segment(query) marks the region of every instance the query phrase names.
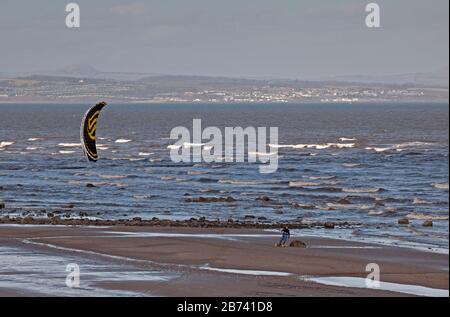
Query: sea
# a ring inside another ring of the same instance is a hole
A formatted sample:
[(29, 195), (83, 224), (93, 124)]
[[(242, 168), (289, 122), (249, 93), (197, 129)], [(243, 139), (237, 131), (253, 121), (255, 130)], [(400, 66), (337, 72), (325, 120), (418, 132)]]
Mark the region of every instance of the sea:
[[(384, 103), (380, 104), (261, 104), (232, 105), (224, 104), (110, 104), (102, 111), (97, 126), (98, 163), (88, 162), (84, 157), (80, 142), (80, 125), (84, 114), (91, 104), (0, 104), (0, 200), (5, 206), (0, 215), (46, 217), (50, 213), (72, 218), (87, 217), (91, 219), (130, 219), (136, 217), (178, 220), (203, 217), (210, 219), (270, 222), (295, 222), (301, 220), (306, 223), (327, 221), (348, 222), (355, 226), (328, 230), (311, 228), (298, 233), (403, 245), (448, 252), (449, 228), (449, 103)], [(170, 156), (170, 148), (177, 141), (170, 139), (171, 129), (180, 126), (192, 129), (193, 119), (201, 119), (203, 127), (214, 126), (222, 130), (226, 127), (278, 127), (279, 166), (275, 173), (261, 174), (258, 163), (193, 162), (189, 163), (174, 163)], [(198, 197), (234, 199), (203, 202), (191, 202)], [(410, 225), (398, 225), (398, 219), (409, 218)], [(425, 220), (433, 220), (433, 227), (422, 226)]]

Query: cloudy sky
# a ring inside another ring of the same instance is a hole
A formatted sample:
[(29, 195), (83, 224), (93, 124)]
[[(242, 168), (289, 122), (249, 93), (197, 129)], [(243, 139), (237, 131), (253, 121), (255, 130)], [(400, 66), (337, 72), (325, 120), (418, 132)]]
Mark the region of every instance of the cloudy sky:
[(356, 74), (369, 75), (380, 75), (434, 71), (447, 68), (449, 56), (448, 25), (449, 0), (375, 0), (381, 6), (381, 29), (368, 29), (365, 24), (365, 7), (369, 0), (144, 0), (76, 0), (81, 8), (81, 29), (68, 29), (65, 25), (65, 5), (71, 1), (57, 0), (0, 0), (0, 72), (22, 72), (56, 70), (72, 64), (89, 64), (102, 71), (261, 77), (310, 78)]

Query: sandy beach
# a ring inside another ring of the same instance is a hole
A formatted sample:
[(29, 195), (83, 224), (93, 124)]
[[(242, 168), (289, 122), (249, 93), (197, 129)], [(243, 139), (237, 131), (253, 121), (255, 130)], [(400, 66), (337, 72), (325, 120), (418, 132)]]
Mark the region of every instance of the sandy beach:
[[(449, 281), (448, 268), (448, 255), (417, 250), (356, 242), (303, 236), (295, 236), (290, 239), (306, 242), (307, 248), (279, 248), (274, 246), (279, 238), (279, 233), (260, 229), (140, 227), (119, 226), (87, 227), (20, 225), (0, 225), (0, 260), (3, 268), (0, 272), (0, 296), (175, 296), (179, 297), (192, 296), (405, 296), (448, 296)], [(381, 288), (369, 288), (365, 287), (366, 267), (370, 263), (376, 263), (380, 268)], [(75, 263), (80, 267), (80, 287), (73, 289), (66, 286), (66, 264)]]

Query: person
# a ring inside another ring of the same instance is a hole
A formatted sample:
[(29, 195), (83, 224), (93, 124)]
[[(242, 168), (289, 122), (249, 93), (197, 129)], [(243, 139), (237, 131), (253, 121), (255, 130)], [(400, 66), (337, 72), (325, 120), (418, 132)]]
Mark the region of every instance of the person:
[(279, 246), (285, 247), (286, 246), (288, 241), (290, 238), (290, 231), (288, 227), (286, 226), (280, 231), (282, 232), (282, 236), (278, 245)]

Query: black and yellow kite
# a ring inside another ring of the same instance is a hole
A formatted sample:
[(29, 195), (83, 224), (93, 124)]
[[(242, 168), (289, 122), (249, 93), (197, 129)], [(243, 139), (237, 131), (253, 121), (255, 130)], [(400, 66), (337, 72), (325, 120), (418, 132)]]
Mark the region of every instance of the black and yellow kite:
[(96, 131), (98, 119), (101, 111), (107, 104), (106, 102), (100, 102), (87, 111), (83, 119), (80, 131), (81, 142), (84, 153), (90, 162), (91, 161), (95, 162), (98, 160), (98, 156), (96, 146)]

